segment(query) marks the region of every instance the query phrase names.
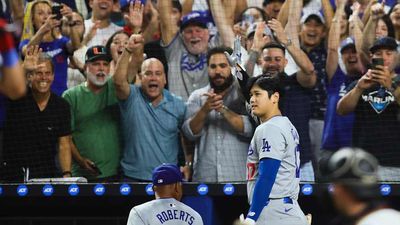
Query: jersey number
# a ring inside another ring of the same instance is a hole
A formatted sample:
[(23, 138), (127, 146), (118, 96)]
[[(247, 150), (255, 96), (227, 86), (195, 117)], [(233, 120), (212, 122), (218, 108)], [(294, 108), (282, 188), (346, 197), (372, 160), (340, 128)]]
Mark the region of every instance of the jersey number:
[(271, 148), (271, 147), (264, 137), (263, 139), (262, 142), (263, 140), (262, 152), (270, 152)]
[(296, 174), (296, 178), (300, 178), (300, 167), (299, 163), (300, 164), (297, 159), (298, 159), (298, 155), (300, 154), (300, 149), (299, 145), (296, 145), (295, 150), (295, 158)]
[(255, 176), (257, 168), (256, 169), (256, 164), (254, 163), (247, 163), (247, 180), (253, 180)]

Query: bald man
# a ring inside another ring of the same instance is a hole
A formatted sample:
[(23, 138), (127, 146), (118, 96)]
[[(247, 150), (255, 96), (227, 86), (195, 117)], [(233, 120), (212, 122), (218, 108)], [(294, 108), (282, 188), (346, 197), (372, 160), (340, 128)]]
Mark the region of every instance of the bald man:
[(113, 79), (120, 107), (122, 120), (124, 147), (121, 164), (125, 181), (152, 181), (152, 170), (162, 163), (172, 163), (177, 164), (178, 160), (177, 158), (180, 147), (180, 131), (183, 123), (186, 110), (186, 106), (181, 98), (177, 97), (164, 88), (166, 82), (166, 78), (163, 65), (159, 60), (154, 58), (146, 59), (142, 64), (142, 68), (140, 76), (141, 80), (141, 86), (129, 84), (127, 80), (127, 74), (130, 55), (134, 61), (143, 58), (143, 36), (134, 34), (129, 38), (128, 45), (122, 54), (117, 66)]
[(185, 224), (192, 225), (203, 225), (202, 217), (198, 213), (188, 206), (180, 202), (182, 195), (182, 174), (177, 166), (173, 164), (163, 164), (154, 169), (152, 177), (153, 187), (156, 199), (146, 203), (134, 207), (130, 212), (127, 225), (163, 224), (170, 225), (181, 225)]

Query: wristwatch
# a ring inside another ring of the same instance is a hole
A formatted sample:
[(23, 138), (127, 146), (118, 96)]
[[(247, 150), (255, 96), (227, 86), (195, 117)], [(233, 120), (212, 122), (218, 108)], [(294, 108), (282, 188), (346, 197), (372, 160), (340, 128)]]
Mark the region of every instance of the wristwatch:
[(287, 38), (287, 43), (286, 44), (282, 43), (281, 44), (286, 48), (292, 45), (292, 40), (289, 38)]

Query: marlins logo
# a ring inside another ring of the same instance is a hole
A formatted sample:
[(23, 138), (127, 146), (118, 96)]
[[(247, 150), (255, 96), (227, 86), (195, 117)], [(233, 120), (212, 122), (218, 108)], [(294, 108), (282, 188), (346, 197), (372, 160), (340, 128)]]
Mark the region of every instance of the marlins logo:
[(369, 103), (375, 111), (375, 112), (379, 114), (385, 110), (385, 109), (390, 103), (395, 101), (395, 98), (392, 93), (387, 90), (384, 88), (380, 88), (379, 90), (371, 92), (370, 93), (366, 95), (362, 95), (362, 98), (364, 101)]

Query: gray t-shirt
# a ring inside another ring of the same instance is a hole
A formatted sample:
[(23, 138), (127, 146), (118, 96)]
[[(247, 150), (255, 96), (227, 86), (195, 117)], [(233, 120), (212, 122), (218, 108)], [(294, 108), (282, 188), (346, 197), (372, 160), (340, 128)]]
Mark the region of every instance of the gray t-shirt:
[(275, 181), (270, 194), (269, 198), (278, 198), (289, 197), (293, 199), (298, 199), (300, 176), (300, 154), (298, 146), (299, 144), (299, 136), (296, 129), (287, 117), (281, 116), (275, 116), (257, 127), (249, 148), (247, 163), (247, 189), (249, 202), (251, 201), (253, 194), (255, 183), (259, 175), (258, 168), (260, 159), (269, 158), (282, 161), (281, 162)]
[(137, 206), (131, 209), (130, 213), (128, 218), (127, 225), (156, 225), (160, 224), (167, 225), (204, 225), (201, 217), (198, 213), (188, 206), (180, 202), (173, 198), (167, 198), (165, 199), (156, 199), (146, 203)]
[[(161, 44), (164, 48), (165, 54), (168, 61), (168, 81), (169, 91), (174, 94), (182, 97), (185, 102), (194, 90), (207, 86), (209, 82), (207, 67), (206, 53), (198, 55), (193, 55), (188, 52), (184, 45), (183, 40), (180, 33), (177, 34), (171, 43), (166, 47), (162, 42)], [(210, 38), (208, 46), (209, 49), (220, 45), (220, 39), (218, 35)]]

